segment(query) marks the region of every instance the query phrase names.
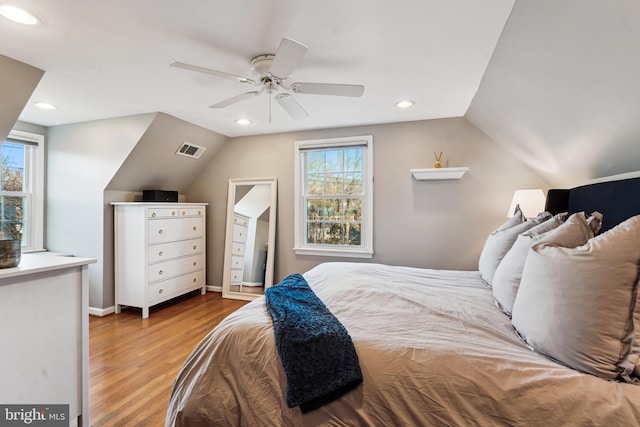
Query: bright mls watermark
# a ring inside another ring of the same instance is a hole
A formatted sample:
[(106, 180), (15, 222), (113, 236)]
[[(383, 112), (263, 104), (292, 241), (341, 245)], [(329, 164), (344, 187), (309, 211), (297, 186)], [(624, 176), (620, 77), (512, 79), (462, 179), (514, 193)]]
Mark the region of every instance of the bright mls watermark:
[(4, 405), (0, 404), (0, 427), (30, 426), (43, 427), (69, 427), (69, 404), (39, 405), (17, 404)]

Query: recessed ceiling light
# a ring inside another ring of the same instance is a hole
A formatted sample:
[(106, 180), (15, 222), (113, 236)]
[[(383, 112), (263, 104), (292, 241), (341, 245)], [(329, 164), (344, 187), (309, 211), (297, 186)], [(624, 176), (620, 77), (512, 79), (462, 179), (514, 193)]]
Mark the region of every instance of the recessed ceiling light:
[(246, 126), (251, 124), (252, 123), (251, 120), (244, 118), (240, 118), (236, 120), (235, 119), (235, 123), (241, 126)]
[(407, 108), (411, 107), (415, 104), (414, 101), (410, 100), (401, 100), (395, 103), (396, 107), (401, 108)]
[(34, 15), (27, 11), (18, 7), (6, 4), (2, 4), (0, 7), (0, 15), (8, 19), (17, 23), (28, 25), (35, 25), (39, 23), (39, 21)]
[(55, 110), (56, 108), (56, 106), (55, 105), (43, 102), (39, 102), (35, 104), (35, 106), (42, 109), (51, 110)]

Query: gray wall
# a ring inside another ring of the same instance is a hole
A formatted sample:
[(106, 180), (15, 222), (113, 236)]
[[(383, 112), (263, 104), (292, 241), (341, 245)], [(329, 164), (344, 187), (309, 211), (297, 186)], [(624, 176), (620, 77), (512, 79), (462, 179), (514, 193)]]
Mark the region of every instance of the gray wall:
[(598, 0), (539, 0), (535, 1), (517, 1), (489, 64), (477, 93), (465, 117), (513, 154), (528, 164), (556, 186), (568, 187), (582, 184), (590, 179), (640, 170), (640, 85), (638, 81), (640, 74), (640, 27), (640, 2), (633, 0), (604, 1)]
[[(294, 141), (300, 140), (373, 134), (374, 148), (374, 262), (433, 268), (474, 270), (485, 238), (490, 231), (505, 220), (513, 190), (520, 188), (548, 188), (548, 183), (463, 118), (435, 120), (235, 138), (226, 143), (187, 192), (188, 200), (210, 202), (207, 221), (208, 266), (208, 285), (220, 286), (222, 282), (228, 180), (234, 178), (257, 178), (274, 176), (278, 178), (278, 197), (275, 281), (293, 272), (302, 272), (322, 262), (354, 259), (301, 256), (294, 255), (294, 217)], [(451, 166), (469, 166), (470, 170), (460, 181), (414, 181), (409, 169), (433, 167), (435, 151), (444, 151), (444, 160)]]
[(44, 73), (44, 71), (0, 54), (0, 141), (4, 141), (16, 122), (24, 107), (38, 84)]
[[(95, 258), (99, 261), (89, 266), (90, 296), (90, 307), (100, 310), (114, 306), (113, 257), (113, 216), (112, 201), (139, 201), (141, 190), (150, 188), (174, 190), (184, 192), (201, 169), (212, 159), (227, 137), (162, 113), (151, 113), (134, 116), (59, 126), (49, 127), (47, 220), (46, 233), (48, 250)], [(181, 142), (186, 141), (208, 148), (199, 160), (177, 156), (175, 152)]]
[[(184, 193), (201, 170), (214, 158), (216, 153), (228, 138), (228, 137), (163, 113), (157, 113), (153, 121), (140, 139), (108, 185), (107, 190), (141, 191), (145, 189), (171, 190)], [(184, 141), (206, 148), (201, 157), (197, 159), (174, 155), (178, 148)]]

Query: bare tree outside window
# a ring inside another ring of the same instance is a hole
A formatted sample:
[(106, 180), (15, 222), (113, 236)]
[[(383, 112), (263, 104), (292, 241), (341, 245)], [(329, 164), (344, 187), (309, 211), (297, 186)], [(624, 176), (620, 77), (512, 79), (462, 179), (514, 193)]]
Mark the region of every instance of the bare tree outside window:
[(307, 229), (306, 244), (361, 246), (361, 234), (363, 186), (363, 149), (359, 147), (338, 148), (311, 150), (305, 152), (306, 175), (305, 186), (307, 221)]
[(17, 240), (21, 240), (24, 224), (24, 209), (25, 197), (23, 196), (24, 188), (24, 167), (22, 167), (14, 160), (16, 150), (24, 150), (20, 144), (13, 144), (6, 142), (2, 144), (1, 154), (0, 173), (0, 238), (4, 240), (12, 239)]

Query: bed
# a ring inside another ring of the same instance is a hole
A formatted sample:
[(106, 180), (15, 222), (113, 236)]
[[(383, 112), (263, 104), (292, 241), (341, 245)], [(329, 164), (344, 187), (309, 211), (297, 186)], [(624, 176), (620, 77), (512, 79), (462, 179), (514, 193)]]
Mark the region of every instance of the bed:
[[(277, 426), (433, 426), (501, 425), (510, 426), (567, 425), (638, 425), (640, 418), (640, 387), (633, 363), (639, 363), (640, 339), (635, 338), (634, 322), (640, 324), (640, 307), (636, 311), (639, 250), (622, 247), (619, 254), (607, 247), (615, 236), (640, 249), (640, 207), (637, 201), (640, 179), (611, 183), (595, 184), (560, 193), (562, 201), (551, 200), (563, 221), (557, 230), (579, 225), (581, 232), (593, 231), (586, 244), (571, 248), (554, 246), (551, 242), (561, 233), (552, 230), (530, 238), (530, 249), (538, 258), (528, 255), (521, 270), (521, 283), (511, 310), (504, 310), (482, 271), (454, 271), (423, 269), (367, 263), (324, 263), (301, 275), (311, 289), (348, 332), (357, 353), (363, 382), (337, 399), (304, 414), (298, 406), (287, 406), (287, 381), (274, 336), (274, 323), (263, 296), (228, 316), (196, 346), (174, 382), (166, 420), (168, 426), (272, 425)], [(561, 297), (595, 299), (559, 310), (539, 299), (535, 308), (524, 299), (528, 292), (534, 298), (554, 298), (567, 281), (539, 285), (541, 270), (553, 282), (547, 271), (557, 268), (557, 259), (566, 259), (570, 263), (561, 265), (582, 281), (597, 280), (598, 270), (611, 275), (610, 267), (624, 272), (630, 285), (586, 296), (572, 294), (576, 286), (561, 289)], [(609, 260), (595, 272), (585, 268), (584, 278), (573, 263), (599, 253), (613, 253), (627, 261), (621, 267)], [(553, 319), (552, 329), (572, 326), (559, 341), (550, 340), (539, 328)], [(619, 322), (625, 332), (614, 340), (606, 329)], [(624, 355), (599, 354), (608, 344), (624, 351)], [(594, 323), (603, 307), (608, 307), (604, 325)], [(566, 316), (579, 316), (586, 311), (590, 313), (577, 324)], [(603, 220), (583, 214), (596, 211), (601, 212)], [(539, 266), (551, 259), (549, 270)], [(635, 264), (635, 277), (629, 278)]]

